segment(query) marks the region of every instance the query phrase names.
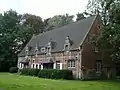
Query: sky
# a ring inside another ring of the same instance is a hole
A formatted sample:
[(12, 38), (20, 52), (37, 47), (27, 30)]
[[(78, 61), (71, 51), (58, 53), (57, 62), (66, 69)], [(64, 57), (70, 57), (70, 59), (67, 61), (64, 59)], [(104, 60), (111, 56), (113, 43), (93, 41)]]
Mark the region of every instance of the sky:
[(67, 13), (71, 15), (74, 15), (79, 12), (81, 13), (82, 11), (83, 13), (86, 8), (86, 6), (88, 2), (88, 0), (0, 0), (0, 12), (7, 11), (7, 10), (12, 9), (18, 12), (19, 13), (23, 14), (24, 13), (28, 13), (36, 15), (42, 17), (44, 19), (51, 17), (55, 15), (61, 15)]

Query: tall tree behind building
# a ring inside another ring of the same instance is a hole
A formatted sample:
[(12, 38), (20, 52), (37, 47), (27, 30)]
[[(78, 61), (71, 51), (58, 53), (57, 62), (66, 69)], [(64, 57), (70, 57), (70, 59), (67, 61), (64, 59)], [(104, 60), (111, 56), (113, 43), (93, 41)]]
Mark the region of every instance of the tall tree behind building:
[(38, 34), (42, 32), (44, 28), (44, 23), (43, 23), (41, 18), (37, 16), (33, 15), (27, 15), (29, 14), (21, 15), (16, 12), (17, 11), (9, 10), (11, 11), (7, 11), (2, 14), (0, 14), (0, 71), (8, 71), (10, 67), (18, 65), (17, 64), (17, 55), (23, 48), (28, 42), (31, 38), (33, 34)]
[(76, 14), (77, 16), (76, 21), (78, 21), (84, 19), (85, 19), (84, 13), (78, 13)]
[(74, 16), (72, 15), (67, 14), (63, 15), (55, 15), (54, 17), (50, 18), (44, 20), (44, 22), (46, 26), (46, 31), (53, 30), (51, 29), (59, 28), (60, 27), (74, 22), (73, 19)]
[(120, 46), (119, 48), (120, 38), (119, 40), (120, 36), (120, 0), (89, 0), (88, 7), (87, 11), (89, 11), (86, 13), (94, 14), (98, 14), (98, 12), (102, 19), (101, 29), (98, 34), (98, 36), (95, 36), (94, 39), (96, 43), (103, 51), (108, 50), (109, 52), (109, 57), (111, 57), (111, 59), (117, 62), (120, 61)]

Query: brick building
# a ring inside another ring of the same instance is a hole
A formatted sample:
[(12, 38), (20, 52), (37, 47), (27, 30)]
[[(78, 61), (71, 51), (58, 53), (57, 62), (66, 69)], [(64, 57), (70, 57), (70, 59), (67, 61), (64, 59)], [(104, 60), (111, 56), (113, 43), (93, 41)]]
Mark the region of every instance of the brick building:
[[(97, 48), (94, 44), (90, 43), (90, 37), (98, 32), (100, 27), (100, 19), (99, 15), (97, 15), (95, 16), (89, 17), (87, 18), (71, 24), (58, 28), (54, 30), (48, 31), (38, 35), (32, 37), (32, 38), (26, 46), (20, 53), (18, 56), (18, 67), (19, 69), (24, 68), (29, 68), (48, 69), (69, 69), (73, 71), (73, 75), (77, 78), (87, 78), (87, 73), (95, 71), (98, 76), (102, 73), (102, 69), (103, 70), (105, 71), (107, 76), (110, 76), (112, 71), (112, 69), (110, 69), (113, 66), (107, 62), (105, 63), (100, 53), (97, 49)], [(108, 67), (110, 70), (108, 72)], [(107, 67), (107, 71), (106, 69)]]

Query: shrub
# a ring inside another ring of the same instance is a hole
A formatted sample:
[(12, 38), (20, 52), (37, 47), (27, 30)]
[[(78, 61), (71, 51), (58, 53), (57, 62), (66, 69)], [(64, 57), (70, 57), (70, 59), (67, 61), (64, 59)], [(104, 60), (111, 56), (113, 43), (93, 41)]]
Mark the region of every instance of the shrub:
[(73, 79), (73, 76), (72, 71), (68, 70), (62, 70), (48, 69), (44, 69), (42, 70), (38, 69), (24, 68), (25, 69), (21, 69), (20, 72), (21, 75), (36, 76), (40, 77), (38, 78), (42, 78), (55, 79), (67, 79), (68, 80)]
[(21, 76), (22, 75), (35, 76), (37, 76), (39, 72), (40, 69), (36, 69), (24, 68), (25, 69), (21, 69), (20, 72)]
[(16, 67), (11, 67), (9, 70), (10, 73), (17, 73), (18, 72), (18, 68)]
[(39, 79), (40, 78), (44, 78), (55, 79), (67, 79), (68, 80), (73, 79), (72, 71), (68, 70), (62, 70), (48, 69), (43, 69), (45, 70), (40, 70), (38, 74)]

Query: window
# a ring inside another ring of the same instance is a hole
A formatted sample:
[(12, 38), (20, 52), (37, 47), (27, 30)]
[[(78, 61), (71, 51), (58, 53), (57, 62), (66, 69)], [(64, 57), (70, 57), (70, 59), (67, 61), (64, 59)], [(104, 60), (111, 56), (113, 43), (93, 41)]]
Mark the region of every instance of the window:
[(29, 48), (29, 51), (33, 50), (32, 49), (31, 45)]
[(99, 25), (97, 25), (97, 28), (100, 29), (102, 27)]
[(35, 60), (33, 60), (33, 63), (35, 63)]
[(64, 50), (68, 52), (70, 47), (72, 44), (72, 39), (71, 41), (69, 36), (67, 36), (65, 40), (64, 49)]
[(96, 63), (96, 72), (100, 73), (101, 71), (102, 61), (101, 60), (97, 60)]
[(36, 63), (36, 69), (38, 69), (38, 65)]
[(41, 69), (41, 65), (39, 63), (39, 69)]
[(34, 65), (33, 63), (33, 68), (35, 68)]
[(41, 47), (41, 52), (45, 52), (45, 47), (43, 47), (42, 49)]
[(67, 44), (65, 44), (64, 49), (65, 51), (69, 51), (69, 45)]
[(56, 61), (56, 69), (60, 69), (60, 61)]
[(68, 68), (75, 68), (75, 60), (69, 60), (68, 63)]
[(94, 52), (97, 52), (95, 53), (99, 52), (97, 47), (95, 45), (94, 50)]
[(26, 49), (25, 54), (28, 55), (28, 50), (27, 51)]

